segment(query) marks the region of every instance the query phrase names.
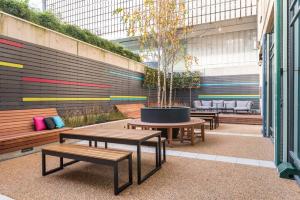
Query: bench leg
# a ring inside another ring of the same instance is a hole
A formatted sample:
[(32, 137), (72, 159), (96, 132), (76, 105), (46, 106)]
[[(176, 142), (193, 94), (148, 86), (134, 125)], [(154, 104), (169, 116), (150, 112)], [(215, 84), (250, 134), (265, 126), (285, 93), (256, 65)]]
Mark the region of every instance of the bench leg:
[(115, 163), (113, 167), (114, 169), (114, 191), (115, 195), (118, 195), (119, 194), (118, 181), (118, 163), (119, 162)]
[(130, 155), (127, 157), (128, 161), (128, 182), (123, 185), (120, 188), (118, 185), (119, 175), (118, 166), (118, 162), (115, 163), (113, 167), (114, 169), (114, 194), (117, 195), (125, 189), (131, 185), (132, 185), (133, 180), (132, 175), (132, 155)]
[(159, 149), (158, 145), (160, 144), (157, 143), (155, 147), (155, 155), (156, 163), (156, 167), (160, 166), (159, 165), (159, 161), (158, 163), (159, 158), (158, 154), (159, 156)]
[(203, 143), (205, 140), (205, 129), (203, 124), (201, 127), (201, 136)]
[(109, 148), (108, 147), (108, 143), (106, 141), (105, 143), (105, 149)]
[(45, 176), (46, 174), (46, 156), (42, 151), (42, 176)]
[(56, 172), (63, 169), (65, 167), (69, 165), (73, 164), (80, 161), (76, 160), (70, 161), (69, 162), (65, 163), (63, 161), (63, 157), (59, 157), (60, 159), (60, 166), (58, 167), (47, 171), (46, 168), (46, 153), (42, 152), (42, 176), (45, 176)]
[(162, 163), (165, 163), (166, 161), (166, 140), (164, 140), (163, 143), (163, 158)]

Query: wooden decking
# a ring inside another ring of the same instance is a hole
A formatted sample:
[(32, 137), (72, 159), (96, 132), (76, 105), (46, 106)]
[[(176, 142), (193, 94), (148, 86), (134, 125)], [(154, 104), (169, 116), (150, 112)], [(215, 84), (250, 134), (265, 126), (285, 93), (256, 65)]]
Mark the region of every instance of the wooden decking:
[(237, 124), (257, 125), (262, 125), (262, 117), (260, 115), (256, 115), (238, 114), (220, 114), (219, 117), (220, 123)]

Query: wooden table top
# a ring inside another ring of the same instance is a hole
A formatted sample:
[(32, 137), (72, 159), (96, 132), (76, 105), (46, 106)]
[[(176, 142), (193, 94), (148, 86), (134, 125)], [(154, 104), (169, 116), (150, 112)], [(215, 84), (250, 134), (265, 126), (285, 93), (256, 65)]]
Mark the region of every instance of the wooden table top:
[(60, 133), (65, 136), (72, 135), (80, 136), (85, 137), (93, 137), (105, 139), (127, 140), (136, 141), (143, 141), (161, 134), (161, 131), (148, 130), (144, 130), (124, 129), (107, 129), (91, 127), (86, 127), (88, 128), (83, 128), (70, 130)]
[(200, 125), (205, 123), (206, 122), (202, 119), (194, 118), (190, 118), (192, 119), (188, 122), (174, 123), (156, 123), (142, 122), (141, 119), (134, 119), (128, 122), (129, 125), (138, 126), (144, 126), (162, 128), (177, 128), (191, 126), (196, 125)]

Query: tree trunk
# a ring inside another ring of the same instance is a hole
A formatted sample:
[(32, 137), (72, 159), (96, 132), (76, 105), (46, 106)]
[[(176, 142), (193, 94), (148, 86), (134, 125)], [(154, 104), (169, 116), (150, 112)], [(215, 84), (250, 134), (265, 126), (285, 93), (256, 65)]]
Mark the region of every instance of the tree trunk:
[(150, 107), (150, 87), (148, 87), (148, 107)]
[(191, 95), (192, 88), (191, 87), (189, 88), (190, 96), (189, 94), (190, 98), (190, 107), (192, 107), (192, 93)]
[(164, 107), (168, 106), (166, 104), (166, 85), (167, 87), (166, 78), (166, 68), (164, 68), (163, 76), (164, 74), (163, 80), (163, 84), (162, 99), (162, 106)]
[(173, 93), (172, 95), (173, 87), (173, 78), (174, 64), (174, 57), (173, 59), (171, 69), (170, 85), (169, 98), (169, 107), (172, 107), (172, 97)]
[(160, 76), (161, 66), (161, 54), (160, 50), (161, 50), (159, 46), (158, 51), (158, 67), (157, 74), (158, 72), (157, 79), (157, 106), (160, 107), (161, 107), (161, 82)]

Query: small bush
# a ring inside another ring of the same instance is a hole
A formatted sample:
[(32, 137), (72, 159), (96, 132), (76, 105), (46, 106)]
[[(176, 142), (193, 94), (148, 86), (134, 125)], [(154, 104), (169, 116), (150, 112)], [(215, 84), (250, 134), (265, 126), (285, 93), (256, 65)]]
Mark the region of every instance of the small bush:
[(80, 110), (64, 110), (60, 112), (60, 116), (61, 115), (65, 122), (66, 126), (71, 127), (78, 127), (82, 126), (95, 124), (124, 119), (126, 118), (121, 113), (114, 110), (105, 111), (99, 106), (93, 106), (91, 107), (86, 107)]
[(32, 22), (55, 31), (62, 33), (77, 39), (99, 47), (118, 54), (139, 62), (141, 62), (141, 58), (138, 54), (134, 54), (134, 53), (124, 48), (120, 45), (109, 41), (102, 38), (92, 33), (88, 30), (84, 30), (74, 25), (66, 24), (64, 23), (53, 14), (49, 12), (39, 12), (33, 9), (29, 8), (27, 0), (0, 0), (0, 10), (7, 13), (15, 16)]

